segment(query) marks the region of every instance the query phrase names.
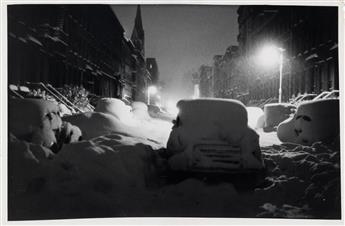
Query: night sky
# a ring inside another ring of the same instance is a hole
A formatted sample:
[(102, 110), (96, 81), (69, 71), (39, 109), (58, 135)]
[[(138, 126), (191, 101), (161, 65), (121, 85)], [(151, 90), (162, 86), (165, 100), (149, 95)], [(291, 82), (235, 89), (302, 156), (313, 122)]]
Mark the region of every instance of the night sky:
[[(205, 64), (211, 64), (214, 55), (219, 54), (224, 54), (227, 47), (231, 45), (237, 45), (238, 26), (237, 21), (237, 11), (238, 6), (224, 6), (162, 5), (141, 5), (143, 26), (145, 33), (145, 57), (156, 57), (160, 74), (160, 80), (165, 81), (167, 86), (165, 90), (168, 95), (166, 98), (178, 99), (192, 96), (192, 90), (188, 88), (186, 81), (191, 79), (183, 79), (190, 71), (197, 71), (200, 65)], [(113, 5), (113, 9), (126, 32), (126, 37), (130, 38), (133, 28), (137, 5)]]

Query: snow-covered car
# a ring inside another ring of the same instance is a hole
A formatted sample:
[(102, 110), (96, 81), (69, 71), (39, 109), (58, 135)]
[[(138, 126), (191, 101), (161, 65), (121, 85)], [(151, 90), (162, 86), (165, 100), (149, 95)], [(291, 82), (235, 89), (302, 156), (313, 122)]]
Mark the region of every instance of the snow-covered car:
[(179, 111), (167, 143), (167, 148), (171, 155), (169, 159), (169, 165), (171, 169), (177, 171), (221, 173), (254, 172), (264, 168), (259, 143), (259, 137), (257, 133), (248, 126), (248, 118), (246, 108), (241, 102), (234, 100), (213, 98), (212, 99), (181, 100), (177, 104)]
[(326, 142), (333, 141), (339, 134), (340, 127), (339, 116), (339, 99), (322, 99), (320, 100), (307, 102), (302, 104), (297, 108), (297, 112), (289, 118), (284, 121), (280, 123), (277, 129), (277, 137), (283, 142), (297, 143), (304, 145), (311, 145), (315, 142)]

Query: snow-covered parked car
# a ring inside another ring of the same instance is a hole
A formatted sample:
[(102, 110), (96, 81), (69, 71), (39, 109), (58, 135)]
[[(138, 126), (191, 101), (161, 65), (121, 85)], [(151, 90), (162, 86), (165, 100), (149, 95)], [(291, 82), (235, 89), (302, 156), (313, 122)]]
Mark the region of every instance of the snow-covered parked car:
[(277, 135), (279, 139), (283, 142), (297, 143), (304, 145), (311, 145), (315, 142), (321, 141), (324, 142), (330, 142), (334, 140), (339, 134), (340, 129), (339, 106), (339, 99), (322, 99), (320, 100), (312, 101), (301, 104), (297, 109), (297, 112), (292, 116), (281, 123), (279, 125), (277, 129)]
[(201, 172), (217, 172), (224, 173), (247, 172), (257, 171), (264, 168), (262, 160), (258, 134), (248, 126), (248, 118), (245, 106), (240, 101), (225, 99), (215, 99), (180, 100), (177, 104), (179, 111), (167, 143), (167, 148), (171, 155), (168, 162), (171, 169), (178, 171)]

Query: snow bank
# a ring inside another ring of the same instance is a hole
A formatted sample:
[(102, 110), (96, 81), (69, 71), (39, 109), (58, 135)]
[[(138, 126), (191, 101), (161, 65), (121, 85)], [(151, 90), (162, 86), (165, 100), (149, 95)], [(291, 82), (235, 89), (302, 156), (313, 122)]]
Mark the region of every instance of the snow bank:
[(248, 126), (254, 129), (263, 128), (264, 126), (264, 113), (262, 109), (258, 107), (246, 107), (246, 108), (248, 115)]
[(321, 143), (316, 143), (309, 147), (293, 144), (275, 145), (263, 148), (263, 155), (267, 171), (266, 180), (256, 189), (242, 191), (226, 178), (221, 181), (211, 183), (204, 179), (190, 178), (168, 181), (165, 173), (166, 161), (160, 156), (157, 143), (144, 138), (132, 137), (117, 133), (111, 133), (85, 141), (66, 145), (56, 155), (42, 146), (21, 141), (10, 135), (9, 144), (9, 219), (51, 219), (85, 217), (158, 217), (252, 217), (315, 218), (319, 219), (332, 218), (340, 218), (340, 146), (327, 146)]
[(98, 102), (95, 109), (95, 112), (98, 112), (110, 114), (114, 116), (119, 119), (123, 123), (131, 125), (135, 123), (133, 120), (133, 115), (131, 111), (131, 107), (125, 104), (122, 100), (114, 98), (103, 98), (98, 101)]
[(264, 114), (265, 128), (272, 128), (276, 127), (279, 123), (290, 117), (291, 114), (293, 113), (292, 110), (295, 109), (295, 106), (291, 104), (283, 103), (274, 103), (270, 104), (266, 104), (264, 107)]
[[(263, 147), (262, 154), (267, 170), (265, 180), (253, 190), (240, 190), (234, 181), (229, 181), (227, 177), (217, 183), (198, 178), (186, 178), (169, 180), (167, 170), (167, 158), (162, 154), (167, 152), (160, 143), (151, 138), (163, 134), (169, 132), (169, 123), (153, 119), (140, 121), (140, 127), (129, 127), (112, 115), (96, 112), (66, 117), (79, 124), (89, 140), (64, 145), (59, 153), (55, 154), (49, 149), (41, 145), (20, 140), (10, 133), (8, 155), (9, 219), (41, 219), (107, 217), (168, 217), (275, 217), (331, 219), (340, 219), (340, 152), (339, 139), (336, 143), (326, 145), (319, 141), (310, 146), (305, 146), (289, 143)], [(255, 130), (247, 129), (244, 133), (243, 144), (256, 148), (257, 137)], [(205, 120), (209, 119), (205, 112), (201, 112)], [(233, 109), (240, 108), (235, 101)], [(217, 112), (225, 114), (230, 110)], [(245, 119), (243, 127), (248, 125)], [(211, 118), (218, 125), (216, 118)], [(132, 134), (141, 132), (136, 137)], [(209, 131), (200, 133), (208, 135)], [(183, 107), (180, 114), (184, 114)], [(238, 117), (247, 117), (242, 114)]]
[[(296, 218), (316, 217), (319, 218), (340, 218), (340, 147), (338, 142), (331, 145), (326, 145), (320, 142), (316, 142), (311, 147), (288, 143), (280, 146), (267, 147), (262, 150), (263, 156), (267, 170), (267, 177), (261, 188), (256, 189), (256, 194), (267, 200), (270, 200), (269, 204), (274, 206), (275, 210), (265, 211), (258, 215), (262, 217), (276, 217), (280, 216), (287, 217), (292, 216)], [(287, 205), (295, 206), (292, 208), (285, 208)]]
[(139, 120), (149, 120), (150, 118), (148, 111), (148, 108), (146, 104), (142, 102), (133, 102), (132, 105), (132, 112), (135, 118)]
[(339, 106), (339, 100), (335, 99), (330, 99), (328, 100), (321, 100), (304, 103), (299, 106), (295, 115), (291, 117), (283, 122), (279, 124), (277, 131), (277, 135), (279, 139), (283, 142), (291, 142), (306, 145), (310, 145), (318, 141), (323, 141), (328, 142), (333, 141), (335, 137), (339, 136), (340, 123)]
[(65, 143), (77, 142), (82, 136), (81, 132), (79, 128), (69, 123), (63, 122), (62, 121), (59, 115), (61, 109), (61, 105), (59, 105), (55, 102), (48, 101), (40, 99), (11, 99), (9, 102), (9, 131), (15, 136), (26, 141), (45, 146), (51, 148), (54, 152), (58, 152)]
[(57, 142), (54, 131), (60, 128), (62, 124), (61, 118), (59, 116), (59, 109), (58, 105), (54, 102), (44, 100), (40, 99), (9, 99), (9, 109), (8, 113), (9, 121), (9, 131), (18, 137), (37, 144), (41, 144), (45, 146), (50, 147)]
[(86, 113), (78, 114), (71, 116), (63, 117), (63, 120), (71, 123), (77, 126), (81, 129), (83, 135), (83, 139), (91, 139), (100, 136), (115, 132), (129, 135), (133, 137), (144, 137), (142, 138), (153, 140), (163, 146), (167, 146), (166, 145), (172, 125), (173, 124), (162, 120), (155, 119), (147, 120), (139, 120), (135, 119), (131, 125), (124, 123), (114, 116), (110, 114), (108, 114), (97, 112), (88, 112)]
[(63, 121), (69, 122), (77, 126), (81, 129), (84, 139), (89, 139), (97, 137), (106, 134), (110, 133), (115, 132), (126, 134), (132, 134), (136, 136), (141, 136), (141, 133), (134, 130), (130, 127), (121, 122), (118, 118), (111, 114), (107, 114), (98, 112), (87, 112), (85, 113), (77, 114), (70, 116), (63, 117)]
[[(112, 211), (116, 210), (115, 214), (121, 214), (121, 206), (117, 206), (118, 198), (125, 199), (130, 200), (131, 195), (148, 187), (149, 183), (156, 174), (155, 154), (151, 146), (158, 146), (154, 143), (141, 138), (132, 138), (119, 134), (111, 134), (88, 141), (65, 145), (59, 153), (55, 155), (48, 149), (38, 145), (30, 144), (20, 141), (13, 137), (10, 141), (9, 150), (9, 180), (10, 202), (9, 207), (10, 217), (33, 219), (43, 217), (61, 217), (80, 216), (83, 212), (95, 217), (110, 206)], [(135, 204), (131, 203), (127, 206)]]

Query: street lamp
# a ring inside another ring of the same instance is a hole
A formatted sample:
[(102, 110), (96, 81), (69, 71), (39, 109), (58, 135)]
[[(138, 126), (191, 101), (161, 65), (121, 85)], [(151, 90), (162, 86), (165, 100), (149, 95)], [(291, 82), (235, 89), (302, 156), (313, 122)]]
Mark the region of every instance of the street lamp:
[(275, 65), (277, 63), (279, 63), (279, 103), (281, 103), (282, 95), (282, 84), (283, 64), (283, 53), (285, 49), (278, 47), (274, 45), (267, 45), (262, 48), (261, 51), (258, 56), (258, 63), (266, 67), (271, 67)]
[(150, 95), (153, 94), (157, 93), (157, 87), (155, 86), (149, 86), (148, 89), (148, 105), (150, 105)]

